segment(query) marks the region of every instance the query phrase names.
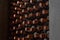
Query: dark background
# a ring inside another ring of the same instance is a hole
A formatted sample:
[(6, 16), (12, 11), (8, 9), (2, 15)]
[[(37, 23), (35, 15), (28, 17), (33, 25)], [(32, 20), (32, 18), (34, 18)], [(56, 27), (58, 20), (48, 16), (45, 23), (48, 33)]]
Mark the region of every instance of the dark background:
[(0, 40), (7, 40), (7, 32), (8, 30), (7, 31), (8, 25), (8, 10), (7, 12), (8, 6), (8, 0), (0, 0)]

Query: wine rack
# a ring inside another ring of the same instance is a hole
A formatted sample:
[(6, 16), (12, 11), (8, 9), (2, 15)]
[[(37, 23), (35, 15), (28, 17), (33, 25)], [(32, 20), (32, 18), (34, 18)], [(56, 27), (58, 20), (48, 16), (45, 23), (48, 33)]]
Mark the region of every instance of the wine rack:
[(9, 3), (9, 25), (8, 30), (9, 28), (8, 33), (8, 39), (11, 40), (49, 40), (49, 0), (10, 0)]

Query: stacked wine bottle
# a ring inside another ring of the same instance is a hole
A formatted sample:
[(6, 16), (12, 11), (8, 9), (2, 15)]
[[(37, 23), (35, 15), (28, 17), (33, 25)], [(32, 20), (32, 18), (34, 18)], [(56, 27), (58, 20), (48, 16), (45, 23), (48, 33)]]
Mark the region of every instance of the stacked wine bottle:
[(12, 40), (49, 40), (49, 4), (48, 0), (10, 0), (9, 7), (9, 27), (8, 30), (9, 28), (8, 34), (9, 32), (9, 38), (7, 39)]

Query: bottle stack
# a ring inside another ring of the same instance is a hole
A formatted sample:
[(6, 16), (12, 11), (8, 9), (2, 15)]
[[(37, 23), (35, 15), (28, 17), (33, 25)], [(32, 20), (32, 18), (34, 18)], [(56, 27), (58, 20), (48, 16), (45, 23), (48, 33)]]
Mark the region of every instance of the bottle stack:
[(9, 40), (49, 40), (49, 4), (48, 0), (10, 0), (9, 11)]

